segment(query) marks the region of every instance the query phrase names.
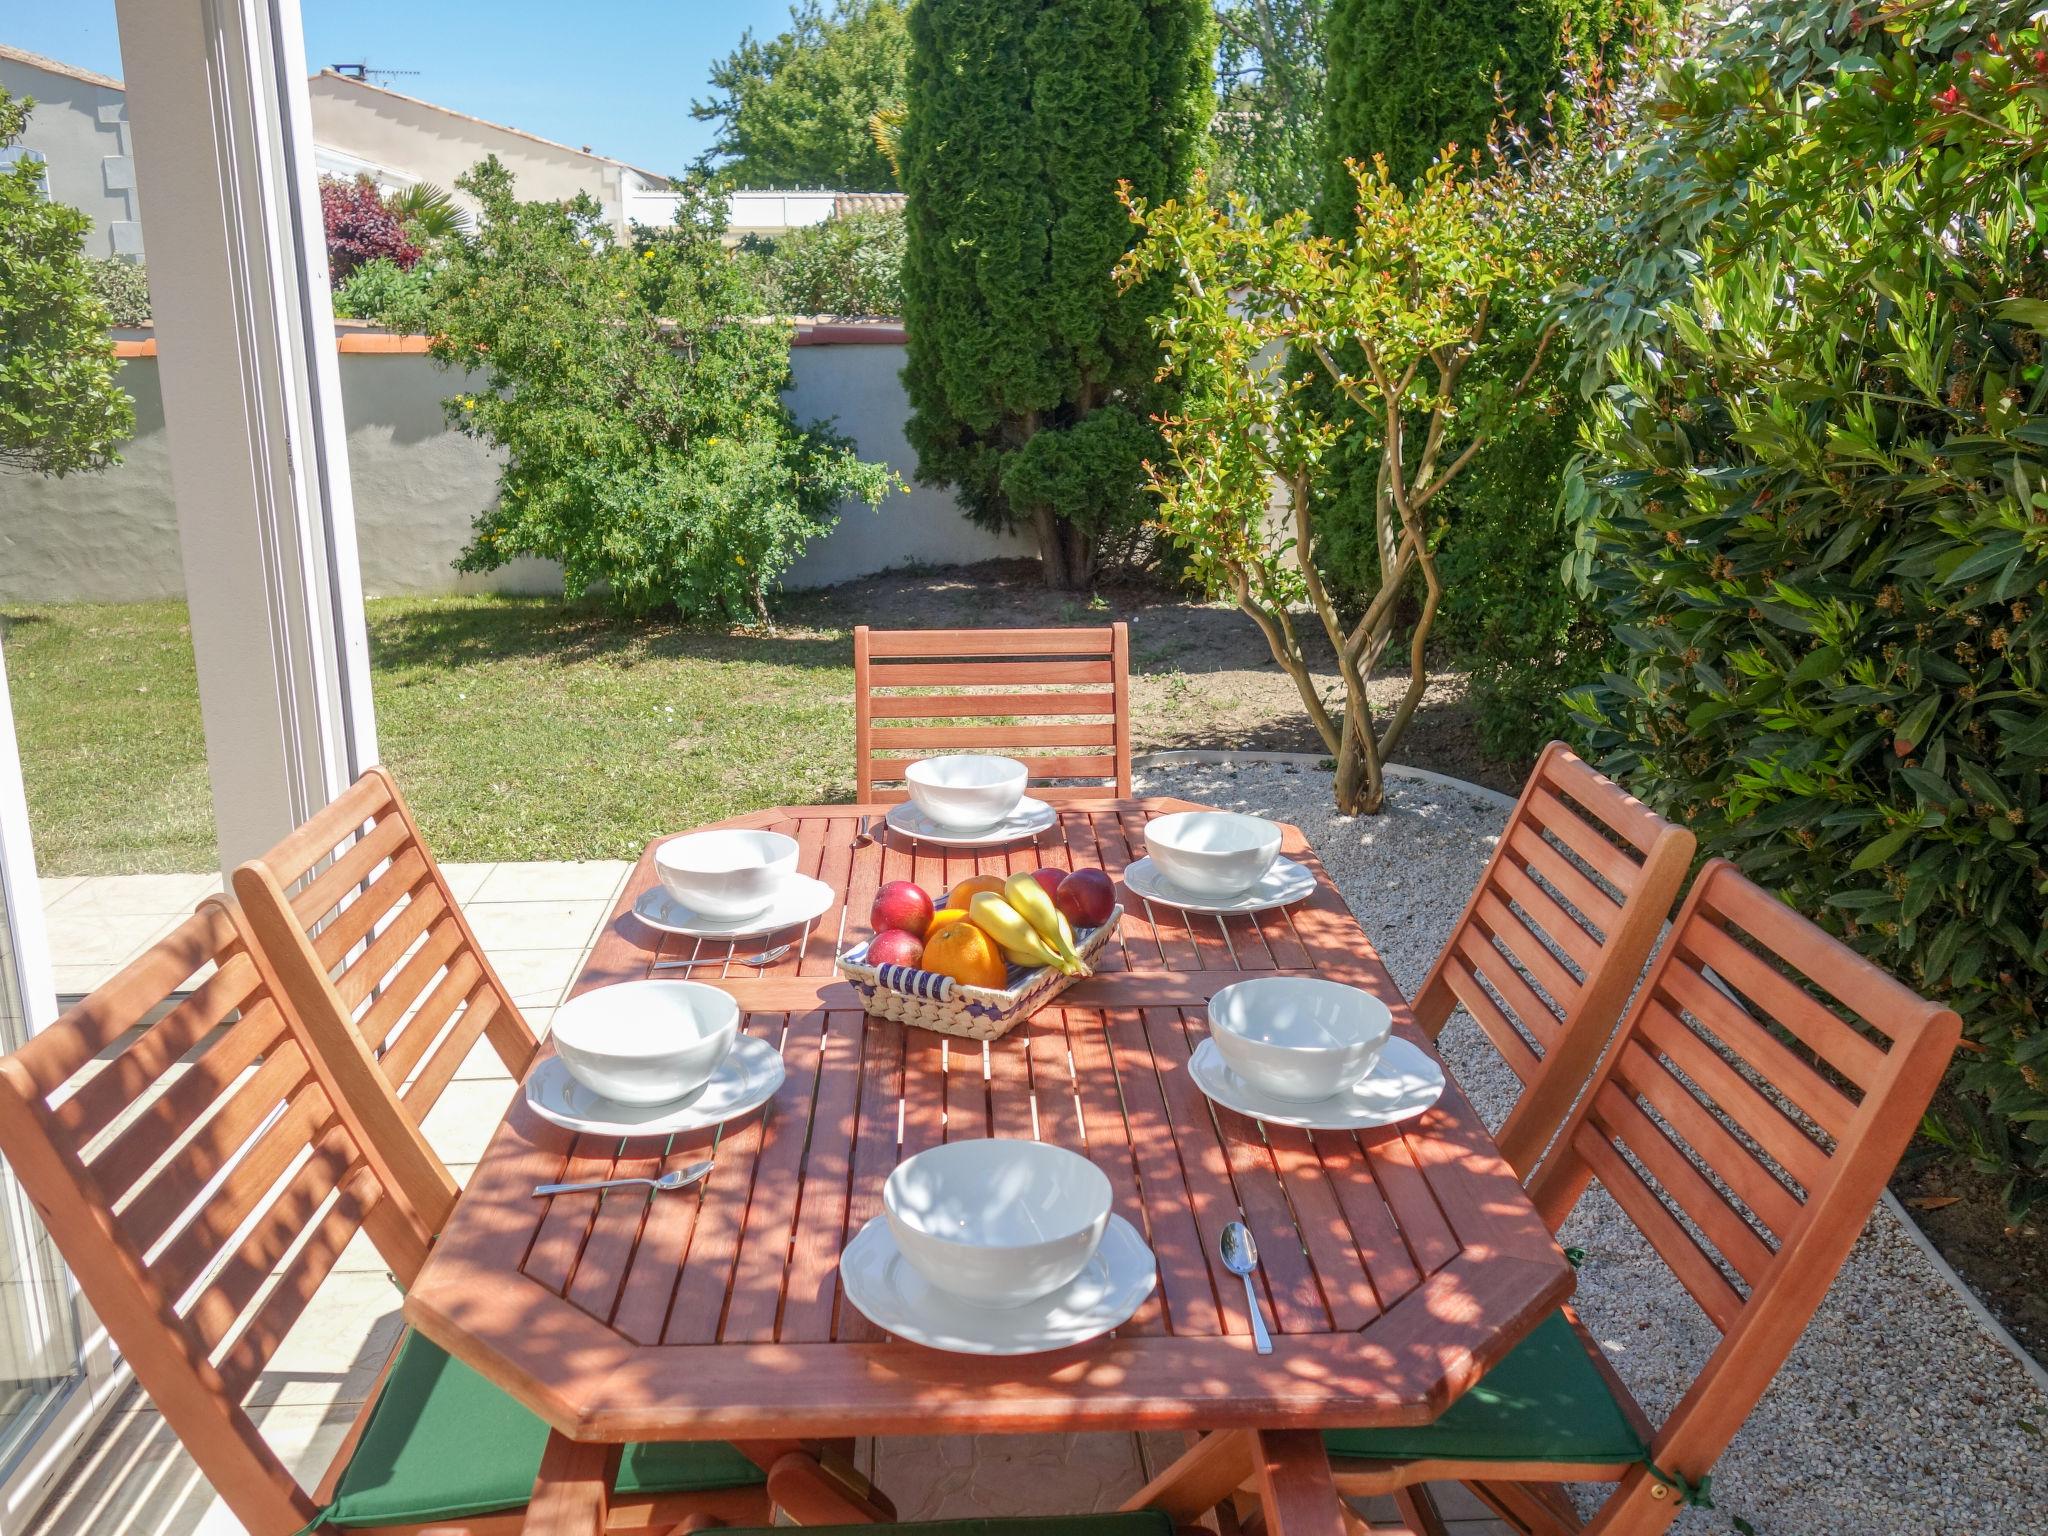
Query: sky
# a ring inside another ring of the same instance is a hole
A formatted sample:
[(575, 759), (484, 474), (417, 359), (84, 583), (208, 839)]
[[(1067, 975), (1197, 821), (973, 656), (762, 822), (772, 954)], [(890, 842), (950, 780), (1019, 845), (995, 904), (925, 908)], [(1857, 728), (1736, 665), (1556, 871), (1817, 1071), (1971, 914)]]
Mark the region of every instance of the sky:
[[(730, 51), (747, 28), (772, 36), (787, 25), (789, 0), (301, 0), (309, 70), (345, 61), (419, 72), (381, 80), (395, 91), (668, 174), (682, 173), (709, 144), (714, 125), (691, 119), (689, 103), (705, 96), (709, 65)], [(0, 42), (118, 77), (122, 74), (114, 0), (0, 0)]]

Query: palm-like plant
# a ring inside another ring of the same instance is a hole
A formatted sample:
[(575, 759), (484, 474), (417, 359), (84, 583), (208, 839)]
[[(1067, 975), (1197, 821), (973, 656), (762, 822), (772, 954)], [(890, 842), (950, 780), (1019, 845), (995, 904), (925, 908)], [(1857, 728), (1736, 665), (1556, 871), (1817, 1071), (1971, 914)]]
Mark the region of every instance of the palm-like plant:
[(421, 246), (433, 246), (468, 234), (470, 218), (447, 190), (432, 183), (419, 182), (385, 196), (385, 205), (397, 217), (409, 236)]

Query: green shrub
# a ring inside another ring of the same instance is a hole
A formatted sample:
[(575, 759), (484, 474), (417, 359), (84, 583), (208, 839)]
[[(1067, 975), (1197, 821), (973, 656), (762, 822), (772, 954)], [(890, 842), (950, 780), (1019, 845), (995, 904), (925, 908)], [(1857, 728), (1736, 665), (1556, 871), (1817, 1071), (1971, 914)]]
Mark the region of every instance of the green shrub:
[(1111, 273), (1134, 235), (1117, 195), (1120, 182), (1149, 200), (1182, 193), (1207, 142), (1214, 33), (1206, 0), (921, 0), (909, 13), (912, 53), (900, 154), (909, 228), (903, 278), (908, 347), (904, 381), (913, 412), (906, 428), (923, 482), (953, 486), (966, 515), (987, 527), (1031, 530), (1049, 586), (1079, 589), (1091, 580), (1095, 541), (1145, 519), (1144, 462), (1161, 450), (1151, 420), (1161, 403), (1149, 322), (1170, 300), (1163, 279), (1120, 291)]
[(872, 212), (837, 218), (774, 238), (748, 240), (746, 248), (761, 254), (770, 301), (784, 315), (860, 318), (901, 316), (903, 309), (902, 271), (905, 242), (905, 221), (899, 212)]
[[(0, 169), (0, 468), (54, 476), (96, 471), (119, 461), (118, 445), (134, 430), (133, 404), (117, 382), (118, 368), (107, 332), (110, 320), (82, 247), (92, 223), (80, 210), (50, 200), (44, 189), (44, 168), (39, 157), (23, 153)], [(0, 149), (11, 147), (22, 137), (35, 103), (0, 90)]]
[(90, 258), (85, 258), (92, 291), (109, 312), (111, 324), (122, 327), (136, 327), (149, 324), (151, 320), (150, 296), (146, 274), (142, 264), (122, 258)]
[(332, 300), (335, 316), (376, 322), (403, 333), (418, 334), (427, 326), (433, 272), (423, 263), (406, 270), (384, 257), (359, 265), (333, 289)]
[(631, 244), (616, 241), (595, 199), (521, 202), (508, 172), (492, 157), (457, 181), (482, 210), (475, 234), (449, 247), (434, 275), (429, 330), (436, 360), (486, 376), (482, 389), (445, 402), (456, 429), (508, 450), (496, 503), (479, 514), (459, 568), (488, 571), (524, 554), (559, 560), (572, 595), (600, 586), (613, 607), (631, 613), (670, 611), (684, 617), (767, 619), (766, 594), (812, 538), (832, 527), (845, 497), (878, 503), (893, 483), (885, 466), (859, 461), (849, 441), (817, 424), (799, 425), (787, 409), (790, 327), (762, 321), (748, 271), (722, 248), (715, 197), (685, 203), (674, 229), (639, 231)]
[[(2048, 793), (2048, 371), (2048, 248), (2038, 216), (2048, 143), (2048, 43), (2019, 4), (1900, 6), (1878, 25), (1819, 0), (1773, 0), (1668, 82), (1645, 175), (1672, 199), (1648, 212), (1644, 271), (1699, 273), (1615, 365), (1570, 502), (1584, 534), (1583, 568), (1609, 608), (1627, 663), (1573, 700), (1594, 743), (1634, 790), (1911, 985), (1958, 1008), (1978, 1049), (1960, 1059), (1959, 1084), (1989, 1111), (1943, 1133), (2013, 1177), (2017, 1205), (2048, 1188)], [(1715, 239), (1682, 250), (1700, 202), (1722, 209)]]

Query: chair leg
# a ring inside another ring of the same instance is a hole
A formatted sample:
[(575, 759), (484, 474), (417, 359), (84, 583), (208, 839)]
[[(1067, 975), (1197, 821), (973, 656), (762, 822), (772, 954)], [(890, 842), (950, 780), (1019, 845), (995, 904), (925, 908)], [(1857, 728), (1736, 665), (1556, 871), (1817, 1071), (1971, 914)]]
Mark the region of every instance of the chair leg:
[(550, 1431), (522, 1529), (523, 1536), (602, 1536), (608, 1515), (611, 1493), (623, 1448), (620, 1444), (585, 1444)]
[(1412, 1536), (1447, 1536), (1447, 1532), (1433, 1499), (1425, 1486), (1418, 1485), (1397, 1490), (1393, 1495), (1397, 1510)]
[(803, 1450), (785, 1453), (768, 1469), (767, 1486), (772, 1503), (798, 1525), (836, 1525), (885, 1523), (895, 1520), (894, 1507), (854, 1465), (851, 1456), (835, 1443), (820, 1457)]
[(1569, 1536), (1584, 1529), (1575, 1509), (1562, 1489), (1551, 1485), (1520, 1483), (1472, 1483), (1467, 1485), (1473, 1493), (1497, 1513), (1531, 1536)]
[(1122, 1505), (1123, 1510), (1161, 1509), (1178, 1525), (1191, 1525), (1224, 1503), (1252, 1478), (1253, 1447), (1247, 1431), (1218, 1431), (1201, 1438)]

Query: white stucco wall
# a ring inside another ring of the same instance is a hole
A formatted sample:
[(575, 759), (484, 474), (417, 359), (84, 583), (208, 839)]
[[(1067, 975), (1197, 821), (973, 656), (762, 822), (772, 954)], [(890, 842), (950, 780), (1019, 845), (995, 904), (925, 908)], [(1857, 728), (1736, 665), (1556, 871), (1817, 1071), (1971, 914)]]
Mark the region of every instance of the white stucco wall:
[[(451, 568), (476, 515), (494, 499), (498, 454), (446, 426), (439, 402), (464, 386), (422, 356), (342, 353), (340, 366), (364, 591), (371, 596), (479, 591), (559, 592), (559, 570), (552, 563), (525, 559), (486, 576), (460, 576)], [(148, 357), (123, 364), (122, 384), (136, 400), (136, 434), (123, 449), (123, 463), (102, 474), (55, 479), (0, 473), (0, 602), (133, 601), (180, 596), (182, 581), (156, 362)], [(832, 534), (814, 544), (791, 574), (789, 586), (826, 585), (910, 563), (951, 564), (1032, 552), (1024, 541), (999, 538), (969, 525), (944, 491), (914, 486), (873, 512), (855, 503)], [(866, 457), (884, 460), (908, 480), (915, 461), (901, 430), (908, 409), (898, 376), (904, 355), (900, 345), (804, 345), (793, 349), (791, 407), (801, 419), (832, 417)]]

